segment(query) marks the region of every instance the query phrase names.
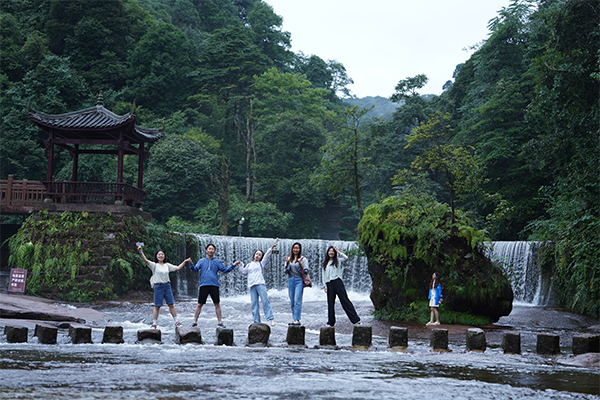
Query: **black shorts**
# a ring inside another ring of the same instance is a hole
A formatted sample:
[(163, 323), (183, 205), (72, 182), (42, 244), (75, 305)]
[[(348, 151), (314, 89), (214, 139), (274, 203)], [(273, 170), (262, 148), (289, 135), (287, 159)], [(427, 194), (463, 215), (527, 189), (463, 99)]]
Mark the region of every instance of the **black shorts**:
[(201, 286), (199, 289), (198, 304), (206, 304), (206, 301), (208, 297), (209, 294), (214, 304), (219, 304), (220, 302), (219, 291), (219, 287), (217, 286)]

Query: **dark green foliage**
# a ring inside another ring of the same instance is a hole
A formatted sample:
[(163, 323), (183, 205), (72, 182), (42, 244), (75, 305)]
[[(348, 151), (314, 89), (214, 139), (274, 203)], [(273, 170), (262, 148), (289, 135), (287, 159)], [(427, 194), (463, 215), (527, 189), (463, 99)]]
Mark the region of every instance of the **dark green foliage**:
[[(150, 153), (146, 185), (145, 209), (153, 214), (154, 219), (164, 222), (171, 216), (176, 215), (186, 219), (191, 220), (195, 211), (201, 203), (205, 202), (211, 197), (211, 183), (210, 179), (212, 171), (218, 161), (216, 156), (206, 151), (201, 142), (192, 138), (176, 135), (171, 135), (163, 139), (153, 146)], [(164, 198), (169, 198), (168, 202), (164, 202)]]
[(402, 196), (390, 197), (368, 207), (358, 227), (359, 235), (358, 240), (369, 258), (369, 272), (373, 281), (371, 297), (376, 310), (400, 311), (409, 304), (426, 298), (429, 282), (433, 272), (441, 273), (444, 299), (444, 303), (450, 310), (484, 316), (496, 321), (500, 316), (509, 314), (512, 308), (512, 290), (508, 279), (501, 268), (493, 264), (486, 255), (483, 232), (471, 227), (470, 221), (459, 213), (453, 223), (450, 208), (430, 197), (407, 194)]
[[(394, 310), (387, 308), (377, 310), (372, 313), (374, 317), (381, 320), (404, 321), (411, 321), (426, 324), (430, 319), (430, 310), (429, 303), (425, 301), (416, 301), (405, 306), (398, 310)], [(470, 326), (483, 326), (492, 322), (490, 318), (484, 316), (472, 315), (468, 313), (457, 312), (449, 310), (443, 302), (439, 307), (440, 320), (444, 324), (456, 324)]]

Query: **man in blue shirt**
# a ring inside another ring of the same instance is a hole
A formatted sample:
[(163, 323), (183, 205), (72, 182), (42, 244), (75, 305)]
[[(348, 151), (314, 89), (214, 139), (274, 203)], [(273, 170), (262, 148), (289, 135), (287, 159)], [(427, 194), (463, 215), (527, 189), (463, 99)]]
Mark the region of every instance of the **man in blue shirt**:
[(241, 261), (237, 260), (228, 267), (225, 267), (223, 263), (218, 259), (214, 258), (216, 247), (212, 244), (208, 244), (205, 249), (206, 253), (206, 257), (198, 261), (195, 265), (191, 264), (190, 268), (192, 272), (196, 272), (200, 271), (200, 282), (198, 302), (195, 312), (194, 317), (193, 327), (197, 326), (197, 322), (203, 306), (206, 302), (209, 294), (215, 306), (215, 311), (218, 321), (218, 327), (224, 328), (225, 326), (222, 321), (219, 292), (219, 279), (216, 271), (227, 273), (233, 270)]

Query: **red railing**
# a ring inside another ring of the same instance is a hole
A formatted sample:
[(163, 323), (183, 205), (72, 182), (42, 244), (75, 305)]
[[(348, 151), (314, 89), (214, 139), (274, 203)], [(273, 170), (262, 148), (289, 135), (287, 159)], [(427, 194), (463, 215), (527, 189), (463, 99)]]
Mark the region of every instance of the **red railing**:
[(46, 186), (45, 198), (52, 198), (54, 202), (67, 203), (113, 204), (117, 201), (121, 201), (129, 206), (142, 204), (145, 193), (144, 191), (126, 183), (85, 182), (59, 181), (46, 181), (42, 183)]
[(20, 209), (32, 208), (34, 203), (35, 203), (44, 201), (46, 190), (45, 186), (40, 181), (17, 180), (13, 180), (13, 176), (9, 175), (7, 180), (0, 180), (0, 205), (4, 211), (17, 211)]

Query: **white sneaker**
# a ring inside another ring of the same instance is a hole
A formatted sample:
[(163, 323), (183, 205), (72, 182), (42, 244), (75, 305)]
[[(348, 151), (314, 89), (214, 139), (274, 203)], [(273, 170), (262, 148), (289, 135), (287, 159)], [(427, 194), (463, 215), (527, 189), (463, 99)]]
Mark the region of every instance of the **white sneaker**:
[(431, 322), (427, 322), (426, 325), (427, 326), (434, 325), (434, 323), (430, 321)]
[(434, 325), (440, 325), (440, 323), (441, 322), (437, 321), (432, 324)]
[(270, 324), (271, 326), (275, 326), (276, 324), (275, 320), (273, 318), (271, 321), (270, 319)]

